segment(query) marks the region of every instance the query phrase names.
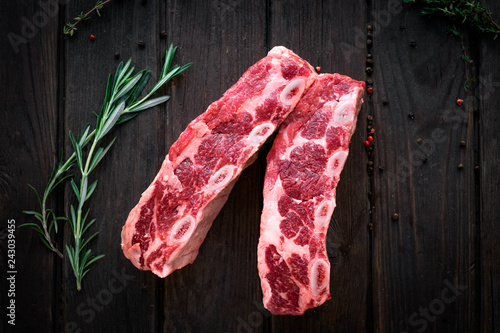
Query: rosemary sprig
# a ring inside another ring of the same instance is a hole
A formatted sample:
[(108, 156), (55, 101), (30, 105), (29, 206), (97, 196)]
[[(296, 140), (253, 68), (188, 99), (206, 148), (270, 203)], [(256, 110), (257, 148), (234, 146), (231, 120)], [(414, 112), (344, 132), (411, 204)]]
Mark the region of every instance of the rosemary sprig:
[(102, 0), (98, 0), (93, 8), (86, 13), (81, 12), (79, 15), (74, 18), (74, 22), (72, 23), (66, 23), (66, 24), (63, 28), (63, 32), (65, 35), (72, 36), (77, 29), (76, 26), (80, 22), (88, 20), (91, 17), (89, 16), (92, 12), (96, 11), (96, 13), (100, 18), (103, 6), (111, 0), (107, 0), (103, 1)]
[(417, 3), (423, 5), (421, 12), (422, 15), (430, 16), (435, 15), (443, 15), (453, 20), (459, 21), (463, 24), (466, 24), (478, 31), (482, 33), (488, 33), (493, 34), (495, 40), (500, 33), (500, 25), (493, 20), (491, 11), (490, 11), (477, 0), (404, 0), (405, 3), (412, 4)]
[[(105, 98), (100, 112), (97, 116), (95, 129), (90, 132), (90, 124), (86, 125), (81, 133), (77, 138), (70, 130), (69, 135), (74, 152), (64, 163), (62, 159), (52, 172), (41, 199), (35, 187), (28, 185), (34, 190), (39, 202), (40, 211), (23, 211), (27, 214), (33, 215), (38, 223), (25, 223), (21, 226), (29, 226), (38, 232), (43, 244), (63, 258), (52, 238), (52, 230), (58, 233), (58, 221), (63, 220), (69, 221), (75, 244), (66, 244), (66, 251), (76, 279), (77, 289), (81, 291), (81, 283), (83, 278), (87, 273), (91, 264), (103, 257), (103, 255), (94, 256), (87, 244), (99, 233), (96, 232), (87, 238), (83, 237), (95, 220), (88, 220), (89, 210), (84, 213), (84, 205), (95, 191), (97, 184), (97, 180), (89, 184), (89, 176), (112, 146), (114, 139), (105, 147), (100, 145), (103, 138), (117, 125), (125, 122), (135, 117), (139, 112), (150, 108), (167, 101), (170, 96), (153, 97), (157, 90), (175, 76), (181, 73), (190, 67), (192, 63), (181, 66), (176, 65), (171, 67), (176, 48), (171, 44), (166, 53), (165, 61), (157, 83), (142, 99), (138, 99), (148, 82), (151, 75), (150, 71), (143, 70), (133, 75), (134, 69), (131, 65), (131, 59), (124, 64), (120, 63), (114, 75), (109, 74), (106, 90)], [(57, 217), (55, 211), (47, 208), (47, 200), (55, 188), (69, 179), (78, 204), (70, 206), (70, 215), (66, 217)], [(78, 182), (74, 176), (66, 173), (76, 164), (80, 175)], [(84, 149), (90, 142), (90, 149)]]

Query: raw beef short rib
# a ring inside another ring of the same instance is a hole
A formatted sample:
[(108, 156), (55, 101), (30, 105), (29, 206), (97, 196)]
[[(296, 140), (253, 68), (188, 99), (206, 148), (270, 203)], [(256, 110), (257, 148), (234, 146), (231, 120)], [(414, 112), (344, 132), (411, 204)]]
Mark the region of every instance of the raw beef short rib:
[(320, 305), (330, 298), (329, 286), (330, 266), (325, 245), (326, 235), (331, 217), (336, 204), (335, 199), (336, 187), (348, 153), (348, 147), (362, 102), (364, 83), (339, 74), (322, 74), (303, 96), (294, 110), (282, 124), (267, 158), (267, 166), (264, 184), (264, 205), (261, 220), (261, 233), (258, 248), (258, 267), (263, 293), (263, 301), (266, 308), (274, 314), (303, 314), (306, 310)]
[(205, 112), (192, 121), (171, 148), (153, 182), (142, 195), (138, 204), (132, 209), (122, 230), (122, 249), (126, 257), (139, 269), (151, 271), (161, 277), (165, 277), (175, 270), (193, 262), (203, 241), (215, 218), (226, 201), (233, 186), (243, 169), (253, 162), (259, 148), (295, 107), (302, 95), (318, 76), (308, 63), (284, 47), (275, 47), (261, 60), (248, 69), (238, 81), (217, 101), (211, 104)]

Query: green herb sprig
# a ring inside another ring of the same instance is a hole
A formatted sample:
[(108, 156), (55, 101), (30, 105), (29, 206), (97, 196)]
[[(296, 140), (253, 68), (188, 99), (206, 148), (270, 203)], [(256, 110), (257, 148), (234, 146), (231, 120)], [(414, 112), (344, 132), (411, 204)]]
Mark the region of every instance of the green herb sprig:
[(431, 16), (436, 15), (443, 15), (451, 19), (468, 25), (481, 33), (493, 34), (493, 38), (496, 39), (500, 33), (500, 25), (494, 21), (492, 17), (492, 12), (490, 11), (477, 0), (404, 0), (405, 3), (410, 4), (422, 4), (421, 15)]
[(112, 0), (108, 0), (102, 1), (103, 0), (98, 0), (93, 8), (86, 13), (81, 12), (79, 15), (74, 18), (74, 22), (72, 23), (66, 23), (66, 24), (63, 28), (63, 32), (64, 34), (69, 36), (73, 36), (75, 31), (77, 30), (76, 25), (81, 22), (84, 21), (88, 20), (90, 18), (90, 14), (95, 11), (98, 16), (101, 17), (101, 11), (104, 5), (110, 1)]
[[(102, 139), (117, 125), (125, 122), (137, 116), (138, 112), (145, 110), (165, 102), (169, 99), (168, 95), (157, 97), (152, 97), (165, 83), (190, 67), (192, 63), (181, 66), (176, 65), (171, 67), (176, 48), (171, 44), (166, 53), (165, 61), (157, 83), (143, 98), (138, 99), (150, 79), (151, 71), (142, 70), (133, 76), (134, 67), (130, 67), (131, 59), (124, 64), (120, 63), (114, 75), (109, 74), (106, 90), (105, 98), (100, 112), (97, 116), (95, 129), (90, 132), (90, 124), (86, 125), (81, 133), (77, 138), (70, 130), (69, 135), (74, 152), (65, 162), (61, 161), (55, 166), (41, 198), (33, 186), (29, 185), (34, 191), (38, 199), (40, 211), (23, 211), (29, 215), (33, 215), (38, 223), (25, 223), (21, 226), (29, 226), (38, 232), (43, 244), (62, 258), (63, 256), (52, 237), (52, 231), (58, 232), (58, 221), (63, 220), (70, 222), (74, 243), (65, 246), (72, 269), (76, 279), (77, 290), (81, 290), (81, 283), (83, 278), (87, 273), (91, 264), (103, 257), (103, 255), (94, 256), (87, 244), (99, 233), (95, 232), (87, 238), (83, 238), (95, 219), (88, 219), (89, 209), (84, 212), (84, 206), (96, 189), (97, 180), (90, 183), (89, 176), (110, 149), (116, 138), (104, 147), (101, 143)], [(47, 208), (47, 201), (51, 193), (61, 184), (69, 180), (77, 202), (76, 206), (70, 204), (70, 215), (66, 217), (58, 217), (54, 210)], [(67, 172), (75, 165), (80, 176), (79, 180)], [(91, 147), (86, 150), (88, 143)]]
[(457, 37), (460, 41), (462, 54), (460, 59), (464, 62), (465, 66), (464, 65), (465, 71), (466, 79), (463, 85), (464, 92), (467, 92), (470, 87), (477, 82), (477, 78), (471, 77), (473, 60), (470, 57), (465, 43), (463, 34), (459, 30), (455, 25), (447, 27), (447, 31), (449, 35)]

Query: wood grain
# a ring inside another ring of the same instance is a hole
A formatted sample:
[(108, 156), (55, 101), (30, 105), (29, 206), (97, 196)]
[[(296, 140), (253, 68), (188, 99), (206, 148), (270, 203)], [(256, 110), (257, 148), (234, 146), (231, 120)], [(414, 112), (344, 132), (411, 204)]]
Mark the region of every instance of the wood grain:
[[(257, 267), (256, 251), (259, 234), (260, 213), (262, 208), (262, 185), (265, 168), (265, 154), (261, 150), (259, 159), (242, 173), (229, 198), (213, 225), (201, 247), (196, 261), (165, 278), (164, 332), (234, 332), (249, 327), (253, 330), (262, 331), (268, 323), (260, 304), (261, 293)], [(177, 45), (182, 45), (180, 60), (184, 62), (193, 61), (193, 65), (178, 88), (174, 84), (172, 91), (171, 111), (168, 115), (165, 147), (169, 147), (191, 120), (206, 110), (209, 104), (219, 99), (226, 90), (232, 86), (249, 67), (266, 55), (266, 2), (228, 1), (186, 2), (182, 1), (169, 1), (166, 6), (173, 11), (167, 13), (169, 38)], [(183, 50), (190, 50), (188, 59)]]
[[(151, 273), (138, 271), (124, 256), (120, 247), (120, 233), (129, 211), (136, 203), (147, 185), (153, 178), (162, 159), (157, 143), (162, 142), (165, 127), (157, 121), (165, 111), (163, 106), (142, 112), (133, 120), (115, 128), (101, 144), (107, 145), (113, 137), (117, 138), (112, 148), (92, 174), (90, 181), (99, 180), (97, 188), (87, 206), (90, 210), (90, 217), (98, 219), (86, 236), (98, 230), (99, 236), (89, 244), (94, 254), (106, 254), (106, 257), (92, 265), (90, 272), (84, 279), (81, 292), (76, 290), (73, 272), (66, 260), (64, 270), (64, 321), (75, 327), (72, 331), (121, 332), (157, 332), (158, 320), (162, 299), (157, 280)], [(79, 133), (87, 121), (95, 126), (95, 118), (92, 113), (99, 112), (104, 96), (108, 73), (114, 73), (119, 62), (131, 59), (137, 71), (144, 68), (152, 70), (152, 76), (146, 90), (154, 85), (165, 48), (158, 45), (160, 33), (159, 28), (159, 1), (129, 3), (117, 2), (105, 7), (101, 18), (93, 20), (91, 25), (81, 25), (75, 38), (65, 40), (66, 60), (65, 134), (70, 130)], [(68, 7), (68, 15), (88, 6), (88, 1), (72, 1)], [(71, 188), (66, 191), (66, 203), (73, 202)], [(126, 320), (108, 320), (120, 315)], [(89, 35), (94, 34), (96, 39), (90, 42)], [(70, 149), (67, 135), (65, 139), (67, 149)], [(69, 232), (65, 235), (68, 242), (71, 236)], [(140, 27), (129, 22), (141, 22)], [(139, 45), (140, 41), (144, 42), (144, 48)], [(119, 60), (114, 56), (119, 53)]]
[[(422, 18), (417, 7), (402, 5), (401, 0), (344, 1), (222, 0), (200, 1), (113, 1), (105, 6), (102, 15), (79, 25), (75, 36), (66, 39), (61, 32), (63, 24), (95, 2), (74, 0), (50, 9), (46, 0), (31, 2), (5, 2), (5, 14), (0, 24), (4, 43), (0, 50), (0, 147), (0, 307), (7, 308), (7, 221), (14, 218), (17, 224), (34, 221), (20, 212), (38, 207), (28, 183), (41, 190), (62, 150), (71, 151), (68, 130), (78, 133), (86, 123), (96, 124), (92, 113), (100, 110), (108, 74), (130, 57), (137, 69), (152, 69), (151, 86), (161, 68), (169, 43), (179, 46), (174, 63), (194, 62), (194, 66), (159, 91), (172, 96), (170, 102), (145, 112), (109, 134), (118, 140), (91, 177), (100, 182), (89, 204), (90, 215), (98, 219), (91, 231), (100, 233), (90, 244), (93, 252), (107, 256), (92, 266), (78, 293), (68, 259), (62, 261), (42, 245), (36, 233), (25, 227), (16, 231), (16, 328), (8, 324), (3, 309), (0, 332), (259, 332), (496, 332), (500, 326), (500, 245), (499, 137), (500, 79), (497, 68), (500, 41), (464, 30), (464, 49), (459, 40), (446, 34), (447, 20)], [(337, 72), (361, 80), (372, 80), (374, 94), (367, 94), (350, 147), (350, 153), (338, 187), (336, 207), (327, 238), (327, 249), (331, 264), (331, 300), (301, 316), (272, 316), (263, 306), (256, 259), (266, 155), (273, 141), (266, 142), (256, 162), (244, 171), (208, 235), (195, 262), (163, 279), (137, 269), (121, 254), (120, 233), (128, 214), (158, 171), (167, 151), (187, 125), (238, 80), (243, 72), (276, 45), (284, 45), (326, 72)], [(70, 187), (61, 188), (49, 202), (62, 215), (74, 201)], [(365, 145), (368, 114), (373, 117), (374, 137), (373, 174), (367, 174), (369, 158)], [(56, 237), (60, 248), (71, 236), (67, 225)], [(13, 47), (8, 34), (27, 35), (26, 42)], [(499, 22), (500, 6), (495, 0), (485, 0)], [(374, 73), (365, 75), (367, 53), (372, 54)], [(465, 92), (463, 85), (469, 77), (478, 80)], [(474, 61), (466, 64), (460, 57), (465, 53)], [(29, 22), (36, 22), (35, 31), (29, 31)], [(455, 104), (458, 98), (465, 100), (462, 106)], [(367, 25), (373, 26), (370, 37)]]
[[(373, 209), (373, 252), (374, 330), (378, 332), (399, 331), (459, 331), (465, 329), (477, 330), (474, 306), (476, 291), (474, 263), (475, 233), (475, 188), (473, 147), (475, 142), (472, 109), (468, 106), (458, 107), (456, 100), (465, 96), (462, 86), (466, 79), (461, 53), (460, 40), (446, 37), (446, 25), (441, 21), (423, 19), (416, 8), (405, 7), (384, 19), (374, 20), (373, 25), (380, 30), (373, 30), (374, 82), (373, 106), (376, 131)], [(371, 12), (374, 18), (391, 11), (383, 4), (375, 2)], [(461, 139), (467, 142), (466, 148), (460, 146)], [(378, 172), (378, 167), (384, 167), (384, 172)], [(458, 288), (454, 295), (452, 287)], [(463, 163), (463, 170), (457, 167)]]
[[(363, 145), (366, 135), (366, 119), (368, 107), (366, 102), (360, 113), (356, 131), (351, 141), (350, 152), (337, 189), (337, 203), (327, 237), (327, 250), (332, 268), (330, 284), (332, 299), (317, 309), (309, 310), (302, 316), (272, 316), (272, 332), (366, 331), (371, 325), (367, 317), (371, 304), (366, 303), (369, 296), (369, 269), (370, 265), (369, 236), (368, 176), (366, 170), (367, 157)], [(270, 12), (270, 45), (285, 45), (315, 66), (320, 66), (322, 72), (349, 75), (358, 80), (364, 81), (364, 65), (366, 54), (365, 43), (359, 48), (353, 38), (352, 32), (365, 29), (365, 5), (364, 1), (344, 2), (330, 2), (272, 1)], [(352, 284), (352, 276), (357, 276), (355, 285)], [(338, 31), (338, 26), (347, 27), (342, 31)]]
[[(498, 94), (500, 86), (500, 77), (498, 71), (492, 71), (491, 68), (497, 68), (497, 55), (500, 51), (500, 45), (489, 37), (482, 38), (479, 53), (480, 57), (479, 76), (479, 81), (474, 100), (478, 109), (475, 116), (478, 121), (479, 159), (478, 163), (479, 169), (478, 174), (480, 194), (477, 214), (480, 220), (478, 237), (480, 241), (479, 256), (478, 261), (480, 273), (479, 272), (480, 297), (477, 306), (481, 308), (480, 331), (485, 332), (497, 332), (500, 326), (500, 231), (498, 227), (498, 221), (500, 221), (500, 211), (498, 207), (499, 198), (500, 170), (500, 162), (499, 149), (500, 137), (499, 132), (495, 130), (500, 123), (498, 112), (500, 105)], [(494, 17), (498, 22), (500, 11), (499, 3), (495, 1), (486, 1), (488, 8), (494, 13)]]
[[(16, 229), (15, 276), (15, 297), (7, 297), (7, 293), (11, 286), (7, 284), (7, 271), (13, 270), (7, 266), (7, 221), (13, 219), (18, 226), (24, 223), (33, 223), (35, 219), (22, 213), (23, 210), (39, 210), (35, 194), (27, 185), (31, 184), (43, 193), (44, 183), (50, 175), (52, 165), (58, 158), (58, 83), (59, 67), (57, 15), (50, 16), (44, 12), (38, 4), (30, 1), (4, 3), (4, 10), (10, 14), (1, 19), (1, 36), (11, 36), (13, 43), (4, 38), (0, 52), (1, 102), (2, 118), (0, 125), (0, 241), (1, 246), (0, 261), (2, 319), (0, 325), (0, 331), (7, 332), (13, 328), (7, 321), (6, 310), (8, 301), (15, 299), (16, 311), (15, 328), (21, 331), (52, 331), (58, 328), (60, 305), (59, 301), (60, 267), (57, 256), (46, 248), (40, 241), (36, 232), (26, 227)], [(58, 191), (49, 203), (57, 208)]]

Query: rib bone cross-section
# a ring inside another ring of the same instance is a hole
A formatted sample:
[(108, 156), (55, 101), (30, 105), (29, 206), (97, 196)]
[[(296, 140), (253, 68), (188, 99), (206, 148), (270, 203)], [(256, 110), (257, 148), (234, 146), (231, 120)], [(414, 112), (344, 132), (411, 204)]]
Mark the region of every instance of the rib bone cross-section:
[(162, 278), (194, 261), (212, 223), (226, 201), (231, 190), (242, 171), (255, 160), (258, 149), (292, 111), (304, 93), (316, 79), (317, 75), (308, 63), (284, 47), (275, 47), (265, 57), (249, 68), (237, 82), (221, 98), (210, 105), (206, 111), (191, 122), (170, 149), (156, 177), (142, 195), (137, 205), (132, 209), (122, 230), (122, 248), (126, 257), (139, 269), (150, 270)]

